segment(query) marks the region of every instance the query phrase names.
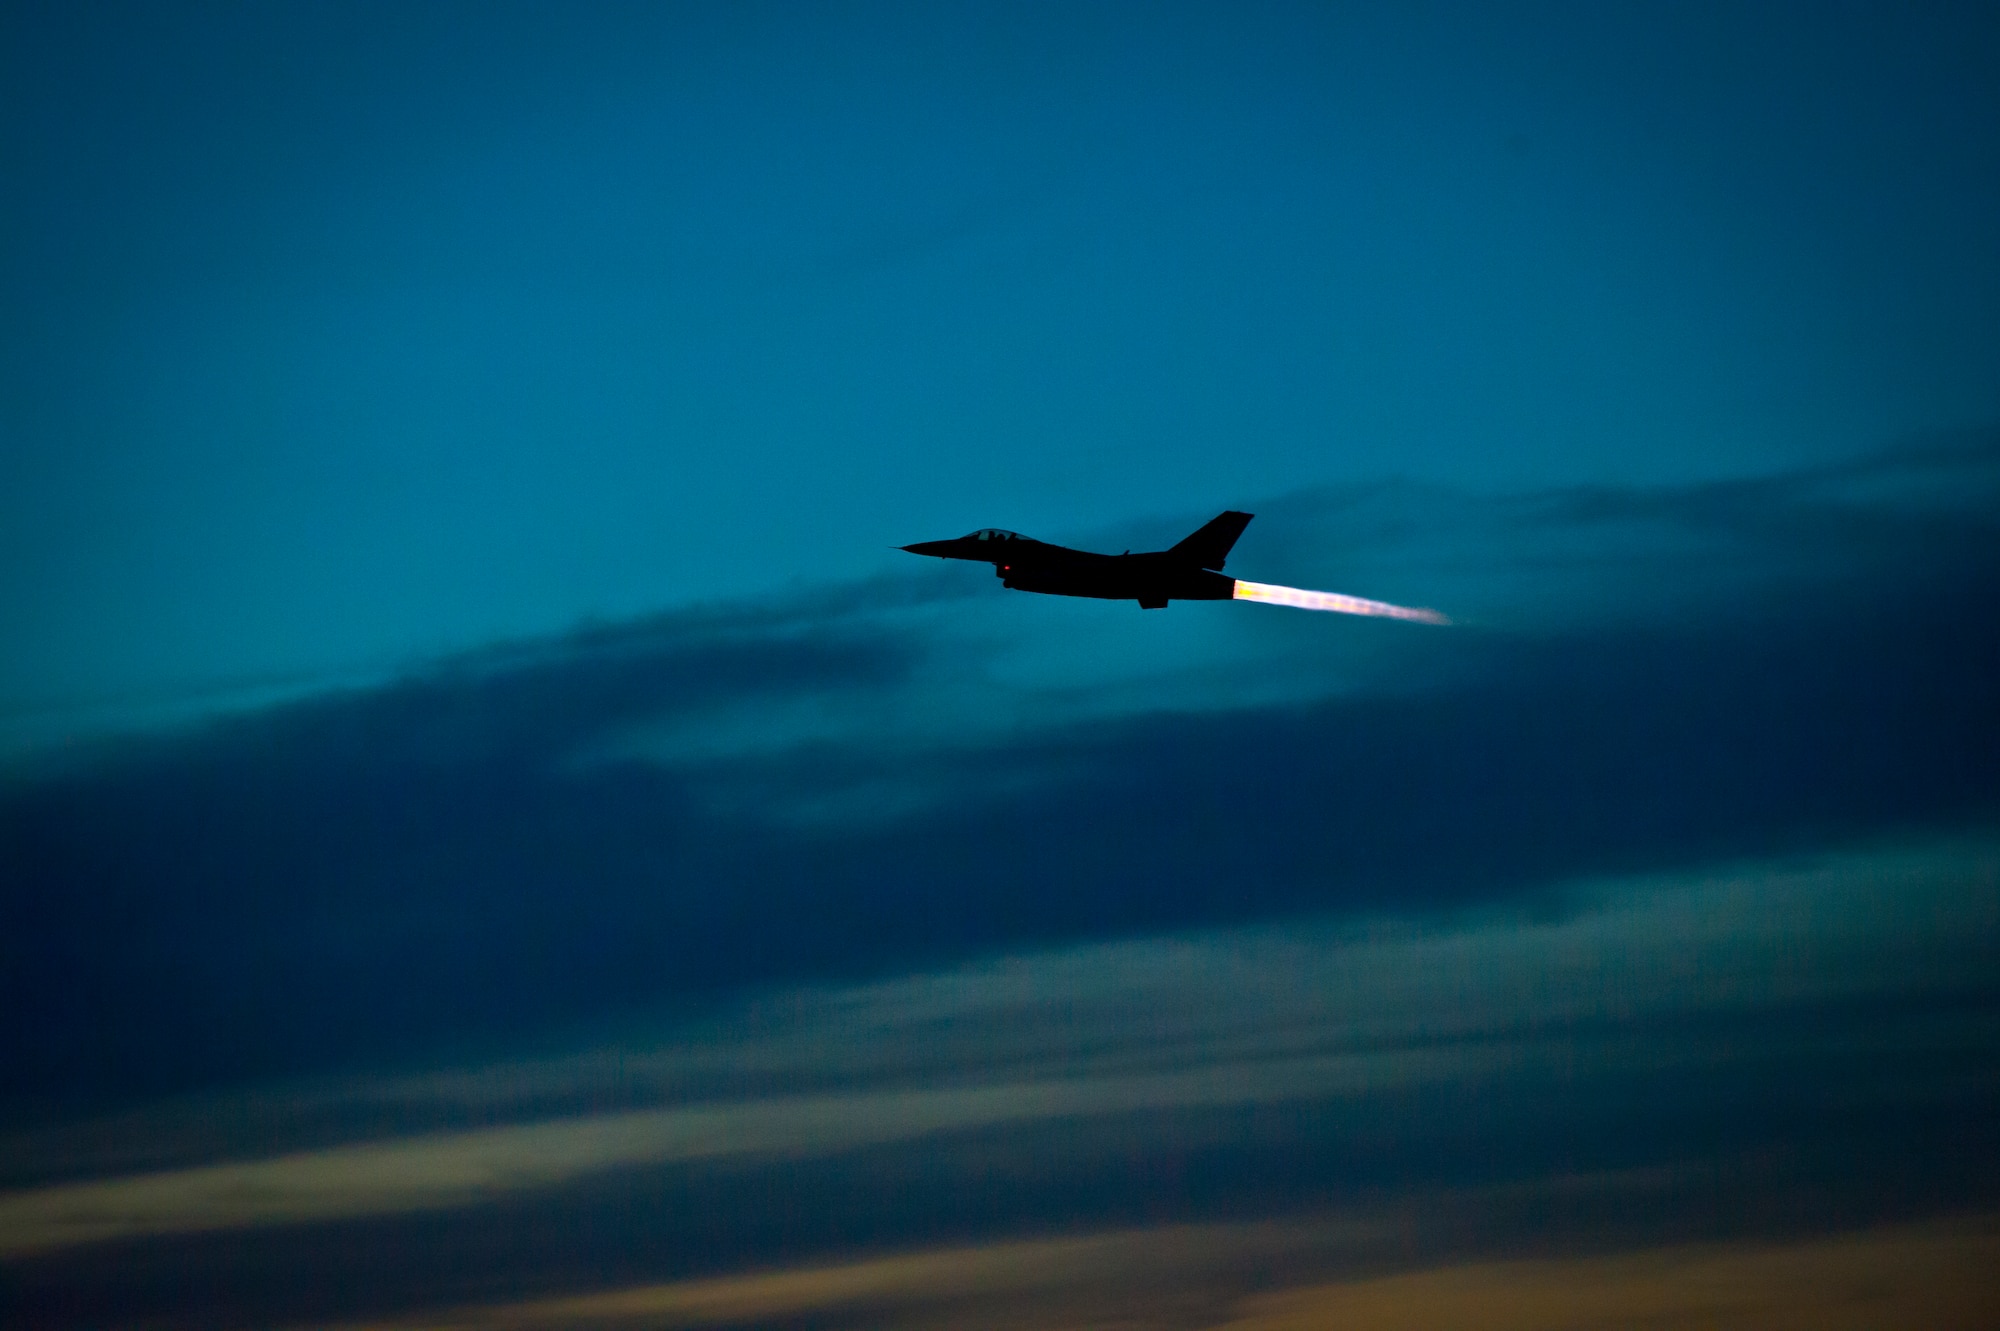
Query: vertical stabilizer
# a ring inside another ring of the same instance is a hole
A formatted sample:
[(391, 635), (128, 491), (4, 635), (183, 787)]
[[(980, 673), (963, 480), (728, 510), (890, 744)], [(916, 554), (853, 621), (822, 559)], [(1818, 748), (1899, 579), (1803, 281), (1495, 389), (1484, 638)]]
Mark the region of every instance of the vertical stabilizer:
[(1203, 569), (1219, 570), (1224, 567), (1227, 555), (1254, 515), (1235, 511), (1229, 511), (1221, 514), (1170, 549), (1170, 554), (1186, 559)]

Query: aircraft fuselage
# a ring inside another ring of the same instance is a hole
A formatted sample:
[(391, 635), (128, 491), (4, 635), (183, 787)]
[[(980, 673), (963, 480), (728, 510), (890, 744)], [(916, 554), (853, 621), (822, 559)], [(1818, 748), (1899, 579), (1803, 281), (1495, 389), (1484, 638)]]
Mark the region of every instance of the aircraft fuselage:
[[(1114, 600), (1135, 600), (1144, 608), (1160, 608), (1172, 600), (1230, 600), (1235, 592), (1235, 580), (1216, 571), (1249, 514), (1227, 514), (1172, 550), (1112, 555), (1071, 549), (992, 528), (951, 540), (925, 542), (902, 547), (909, 552), (943, 558), (991, 563), (1005, 587), (1023, 591)], [(1222, 529), (1199, 541), (1220, 524)]]

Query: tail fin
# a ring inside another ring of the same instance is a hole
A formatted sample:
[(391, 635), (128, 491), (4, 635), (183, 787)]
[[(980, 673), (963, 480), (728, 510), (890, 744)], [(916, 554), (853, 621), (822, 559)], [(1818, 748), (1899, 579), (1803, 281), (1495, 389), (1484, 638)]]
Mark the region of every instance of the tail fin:
[(1254, 515), (1235, 511), (1229, 511), (1221, 514), (1172, 547), (1169, 553), (1196, 563), (1199, 568), (1219, 570), (1224, 567), (1227, 555)]

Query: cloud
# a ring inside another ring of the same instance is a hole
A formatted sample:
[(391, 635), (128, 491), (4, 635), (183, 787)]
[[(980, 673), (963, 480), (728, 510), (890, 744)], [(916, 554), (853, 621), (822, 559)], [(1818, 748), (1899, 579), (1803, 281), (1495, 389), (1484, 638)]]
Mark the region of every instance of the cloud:
[[(1225, 1290), (1244, 1281), (1249, 1268), (1312, 1260), (1314, 1248), (1337, 1250), (1380, 1234), (1380, 1224), (1325, 1222), (1291, 1224), (1184, 1226), (923, 1251), (847, 1263), (638, 1287), (533, 1302), (431, 1313), (423, 1325), (444, 1328), (519, 1327), (635, 1324), (665, 1326), (728, 1325), (809, 1316), (876, 1319), (879, 1325), (923, 1324), (945, 1315), (959, 1325), (988, 1323), (998, 1302), (1013, 1325), (1042, 1325), (1115, 1306), (1129, 1319), (1140, 1308), (1159, 1312), (1218, 1297), (1200, 1285), (1212, 1282)], [(388, 1331), (399, 1323), (374, 1324)]]
[(1987, 1217), (1955, 1225), (1887, 1227), (1786, 1244), (1689, 1245), (1529, 1260), (1469, 1262), (1269, 1290), (1315, 1265), (1336, 1265), (1368, 1232), (1354, 1222), (1178, 1227), (907, 1253), (854, 1262), (627, 1288), (544, 1300), (427, 1312), (419, 1319), (370, 1320), (371, 1331), (420, 1326), (452, 1331), (573, 1326), (721, 1327), (805, 1319), (822, 1326), (1070, 1328), (1101, 1325), (1111, 1315), (1122, 1328), (1208, 1327), (1216, 1331), (1299, 1331), (1330, 1326), (1517, 1331), (1644, 1325), (1666, 1331), (1725, 1328), (1865, 1328), (1907, 1326), (1970, 1331), (1990, 1325), (2000, 1306), (1987, 1274), (2000, 1255), (2000, 1235)]
[[(2000, 847), (1984, 840), (1909, 847), (1806, 865), (1743, 865), (1695, 877), (1602, 883), (1574, 889), (1563, 913), (1535, 919), (1475, 912), (1450, 926), (1320, 921), (1040, 952), (862, 987), (769, 993), (731, 1017), (558, 1058), (258, 1092), (116, 1123), (114, 1140), (168, 1138), (182, 1117), (227, 1126), (181, 1148), (225, 1159), (0, 1194), (0, 1257), (122, 1239), (476, 1206), (617, 1171), (723, 1158), (794, 1160), (980, 1130), (1062, 1129), (1088, 1119), (1137, 1123), (1154, 1114), (1311, 1102), (1366, 1110), (1428, 1087), (1474, 1089), (1496, 1104), (1557, 1085), (1581, 1107), (1637, 1077), (1720, 1084), (1786, 1057), (1840, 1066), (1852, 1101), (1955, 1102), (1973, 1089), (1906, 1076), (1877, 1085), (1881, 1044), (1916, 1039), (1953, 1058), (1977, 1059), (1988, 1038), (1937, 1016), (1938, 1004), (1989, 1002), (2000, 948)], [(76, 1132), (17, 1136), (0, 1157), (14, 1164), (71, 1156), (71, 1169), (92, 1171)], [(401, 1107), (395, 1136), (313, 1145), (333, 1125), (370, 1121), (384, 1105)], [(294, 1148), (259, 1159), (233, 1159), (253, 1140), (268, 1152), (291, 1135)], [(1734, 1035), (1718, 1047), (1709, 1032), (1725, 1016)], [(1831, 1013), (1835, 1048), (1817, 1047)], [(1857, 1009), (1880, 1029), (1850, 1030)], [(448, 1122), (502, 1124), (441, 1131)]]
[[(873, 584), (766, 606), (726, 607), (496, 650), (399, 681), (227, 719), (0, 792), (0, 866), (10, 884), (0, 992), (11, 1013), (0, 1093), (120, 1100), (367, 1059), (414, 1058), (453, 1040), (511, 1040), (660, 1004), (706, 1004), (740, 987), (927, 970), (976, 954), (1319, 912), (1404, 913), (1532, 896), (1563, 880), (1837, 844), (1989, 820), (2000, 792), (1999, 635), (1976, 607), (2000, 594), (1989, 508), (1992, 451), (1966, 447), (1832, 472), (1690, 489), (1431, 503), (1392, 490), (1320, 502), (1327, 529), (1434, 552), (1465, 591), (1421, 598), (1486, 624), (1448, 634), (1197, 604), (1156, 615), (1047, 598), (957, 595), (945, 580)], [(1404, 597), (1391, 578), (1318, 576), (1304, 555), (1244, 550), (1309, 584)], [(1575, 577), (1547, 577), (1538, 551), (1557, 548)], [(1527, 613), (1518, 590), (1540, 579), (1552, 589)]]
[(1724, 1328), (1869, 1328), (1894, 1325), (1973, 1329), (2000, 1315), (2000, 1300), (1986, 1275), (2000, 1251), (1990, 1220), (1976, 1226), (1875, 1231), (1792, 1245), (1705, 1246), (1552, 1260), (1481, 1263), (1253, 1297), (1216, 1331), (1288, 1331), (1292, 1328), (1363, 1325), (1387, 1331), (1448, 1326), (1471, 1331), (1537, 1331), (1542, 1328), (1644, 1326), (1665, 1331)]
[(127, 1238), (302, 1223), (467, 1206), (515, 1191), (553, 1187), (592, 1173), (724, 1156), (781, 1156), (848, 1151), (876, 1143), (1027, 1121), (1132, 1113), (1158, 1108), (1235, 1105), (1355, 1090), (1402, 1072), (1394, 1064), (1444, 1063), (1432, 1054), (1367, 1060), (1311, 1058), (1204, 1067), (1168, 1073), (780, 1099), (605, 1115), (329, 1149), (279, 1158), (51, 1187), (0, 1198), (0, 1258)]

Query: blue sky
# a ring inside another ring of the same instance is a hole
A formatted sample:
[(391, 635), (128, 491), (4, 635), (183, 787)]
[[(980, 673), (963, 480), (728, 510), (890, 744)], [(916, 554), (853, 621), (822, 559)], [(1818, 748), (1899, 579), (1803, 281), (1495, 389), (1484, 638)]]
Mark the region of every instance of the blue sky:
[[(2000, 26), (1983, 7), (1839, 5), (326, 5), (6, 5), (0, 17), (0, 1097), (0, 1313), (29, 1326), (958, 1325), (1469, 1325), (1546, 1291), (1621, 1318), (1647, 1299), (1726, 1286), (1745, 1324), (1990, 1326), (2000, 1157), (2000, 711)], [(996, 524), (1097, 549), (1160, 548), (1229, 507), (1256, 512), (1229, 573), (1445, 610), (1450, 628), (1202, 602), (1164, 609), (1022, 594), (892, 547)]]
[(1109, 7), (406, 7), (338, 4), (262, 13), (237, 8), (11, 7), (6, 286), (10, 309), (1, 603), (15, 633), (0, 696), (27, 740), (102, 724), (76, 704), (177, 699), (273, 678), (323, 680), (524, 634), (893, 567), (888, 547), (994, 523), (1064, 539), (1146, 519), (1160, 529), (1318, 486), (1393, 477), (1489, 488), (1748, 474), (1870, 451), (1917, 431), (1983, 426), (1997, 409), (1993, 36), (1977, 8), (1597, 9), (1591, 6)]

